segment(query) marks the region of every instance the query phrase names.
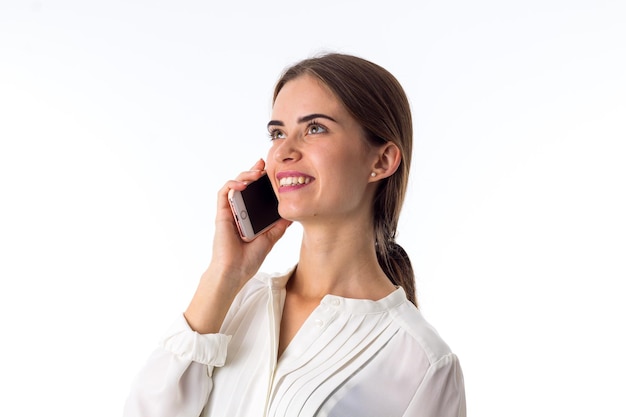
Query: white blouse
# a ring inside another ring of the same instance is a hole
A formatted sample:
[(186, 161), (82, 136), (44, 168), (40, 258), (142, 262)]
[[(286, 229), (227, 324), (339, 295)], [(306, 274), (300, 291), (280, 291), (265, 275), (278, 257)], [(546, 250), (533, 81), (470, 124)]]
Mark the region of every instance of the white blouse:
[(191, 330), (182, 315), (176, 321), (160, 346), (152, 355), (135, 380), (125, 406), (124, 417), (190, 416), (231, 417), (281, 416), (386, 417), (398, 416), (433, 417), (466, 416), (463, 376), (458, 359), (416, 308), (408, 301), (402, 287), (379, 301), (350, 299), (328, 294), (308, 318), (277, 361), (280, 322), (286, 293), (285, 288), (289, 275), (273, 275), (259, 274), (244, 287), (232, 305), (219, 334), (199, 334)]

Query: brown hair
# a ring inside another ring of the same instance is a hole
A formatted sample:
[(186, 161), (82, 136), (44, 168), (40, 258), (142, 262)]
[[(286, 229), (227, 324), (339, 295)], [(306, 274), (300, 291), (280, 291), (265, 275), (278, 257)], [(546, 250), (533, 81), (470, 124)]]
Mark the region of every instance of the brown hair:
[(374, 201), (374, 228), (378, 262), (385, 273), (394, 284), (402, 286), (411, 302), (417, 305), (414, 273), (408, 256), (402, 247), (395, 242), (398, 221), (408, 182), (412, 148), (412, 120), (409, 102), (403, 89), (395, 77), (385, 69), (371, 62), (358, 57), (342, 54), (332, 53), (303, 60), (287, 69), (277, 83), (274, 92), (274, 102), (282, 87), (289, 81), (306, 74), (314, 76), (326, 85), (344, 105), (363, 128), (368, 140), (374, 144), (383, 144), (389, 141), (397, 145), (401, 152), (402, 160), (396, 172), (391, 176), (380, 181)]

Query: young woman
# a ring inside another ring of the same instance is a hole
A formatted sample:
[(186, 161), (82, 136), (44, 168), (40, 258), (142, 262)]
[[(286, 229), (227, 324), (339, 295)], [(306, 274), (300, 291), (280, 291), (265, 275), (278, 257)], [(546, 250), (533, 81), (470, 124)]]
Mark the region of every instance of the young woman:
[[(412, 147), (412, 127), (409, 103), (399, 83), (388, 71), (368, 61), (348, 55), (331, 54), (302, 61), (286, 71), (275, 88), (272, 116), (268, 126), (272, 145), (266, 161), (261, 160), (220, 189), (212, 259), (187, 310), (174, 324), (135, 381), (125, 408), (125, 416), (378, 416), (427, 416), (432, 417), (465, 416), (464, 384), (459, 361), (417, 309), (412, 267), (404, 250), (394, 241), (400, 210), (406, 191)], [(240, 240), (227, 199), (228, 190), (242, 190), (266, 172), (278, 197), (282, 221), (249, 244)], [(299, 261), (287, 275), (256, 273), (265, 257), (293, 220), (302, 224), (303, 232)]]

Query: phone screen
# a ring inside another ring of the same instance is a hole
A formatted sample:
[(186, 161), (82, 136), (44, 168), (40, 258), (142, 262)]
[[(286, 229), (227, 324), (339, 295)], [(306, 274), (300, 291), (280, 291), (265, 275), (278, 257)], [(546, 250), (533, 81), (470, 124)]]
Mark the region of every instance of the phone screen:
[(250, 222), (255, 234), (261, 231), (281, 218), (278, 212), (278, 201), (274, 192), (270, 181), (267, 175), (263, 175), (260, 179), (249, 184), (245, 190), (241, 192), (242, 198), (245, 204)]

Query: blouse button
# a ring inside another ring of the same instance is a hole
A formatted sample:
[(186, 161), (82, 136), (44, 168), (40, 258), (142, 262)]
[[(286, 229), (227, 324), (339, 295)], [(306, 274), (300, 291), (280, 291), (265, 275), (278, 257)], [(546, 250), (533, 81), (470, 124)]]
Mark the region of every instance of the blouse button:
[(332, 305), (337, 306), (339, 306), (340, 302), (340, 300), (338, 299), (333, 299), (332, 301)]
[(320, 319), (316, 319), (315, 321), (315, 325), (318, 327), (322, 327), (324, 324), (325, 323), (321, 320)]

